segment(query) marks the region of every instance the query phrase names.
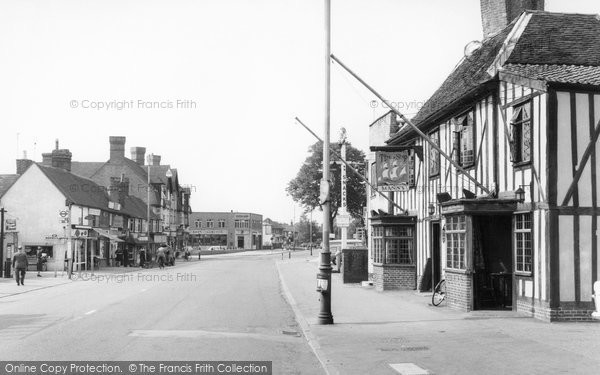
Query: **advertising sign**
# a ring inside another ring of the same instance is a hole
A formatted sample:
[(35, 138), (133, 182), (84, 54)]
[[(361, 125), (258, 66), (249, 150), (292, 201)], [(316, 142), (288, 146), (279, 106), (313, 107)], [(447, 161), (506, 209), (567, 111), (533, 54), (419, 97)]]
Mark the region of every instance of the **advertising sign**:
[(17, 230), (17, 226), (16, 219), (5, 219), (5, 232), (16, 232)]
[(376, 183), (378, 191), (407, 191), (409, 188), (414, 178), (414, 162), (413, 151), (405, 151), (396, 152), (376, 152)]

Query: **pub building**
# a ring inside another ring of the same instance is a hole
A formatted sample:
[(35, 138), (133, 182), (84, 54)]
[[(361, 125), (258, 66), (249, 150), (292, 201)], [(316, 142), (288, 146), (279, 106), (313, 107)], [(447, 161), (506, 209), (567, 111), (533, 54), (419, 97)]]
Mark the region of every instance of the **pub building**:
[(392, 205), (372, 190), (368, 200), (370, 274), (377, 290), (400, 289), (428, 290), (443, 277), (446, 281), (448, 306), (459, 310), (510, 309), (545, 321), (590, 320), (594, 310), (592, 285), (598, 278), (598, 185), (600, 117), (600, 18), (595, 15), (544, 12), (544, 1), (499, 1), (481, 0), (484, 41), (471, 45), (463, 59), (411, 121), (404, 121), (393, 109), (370, 125), (369, 177), (372, 183), (392, 200)]

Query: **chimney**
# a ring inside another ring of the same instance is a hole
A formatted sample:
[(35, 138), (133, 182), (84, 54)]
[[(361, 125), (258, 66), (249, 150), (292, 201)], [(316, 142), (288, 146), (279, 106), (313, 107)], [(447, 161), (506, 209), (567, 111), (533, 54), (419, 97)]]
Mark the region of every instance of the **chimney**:
[(42, 156), (42, 165), (49, 166), (53, 165), (52, 164), (52, 154), (51, 152), (49, 153), (43, 153)]
[(526, 10), (538, 10), (543, 11), (545, 7), (545, 0), (480, 0), (484, 40), (495, 34), (503, 29), (522, 13)]
[(57, 168), (65, 170), (69, 172), (71, 171), (71, 167), (72, 153), (67, 149), (54, 149), (51, 154), (51, 166)]
[(18, 175), (22, 175), (33, 163), (33, 161), (27, 158), (27, 154), (25, 150), (23, 153), (23, 158), (21, 159), (17, 159), (16, 162), (16, 172)]
[(117, 202), (123, 205), (125, 198), (129, 193), (129, 178), (125, 178), (123, 173), (120, 177), (111, 177), (110, 180), (109, 197), (111, 202)]
[(110, 160), (121, 159), (125, 157), (125, 147), (126, 137), (122, 136), (109, 136), (110, 148)]
[(161, 157), (160, 155), (151, 155), (151, 165), (154, 166), (158, 166), (160, 165)]
[(135, 161), (138, 165), (143, 166), (144, 164), (146, 148), (144, 147), (133, 147), (130, 149), (131, 153), (131, 160)]

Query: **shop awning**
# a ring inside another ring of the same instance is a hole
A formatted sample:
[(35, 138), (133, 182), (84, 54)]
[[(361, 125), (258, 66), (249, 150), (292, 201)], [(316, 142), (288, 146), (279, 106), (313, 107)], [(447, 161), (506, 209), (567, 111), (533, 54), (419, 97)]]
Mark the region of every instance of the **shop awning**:
[(125, 242), (119, 238), (118, 237), (118, 236), (112, 234), (108, 231), (103, 229), (97, 228), (93, 228), (99, 235), (100, 236), (110, 239), (111, 241), (118, 242)]

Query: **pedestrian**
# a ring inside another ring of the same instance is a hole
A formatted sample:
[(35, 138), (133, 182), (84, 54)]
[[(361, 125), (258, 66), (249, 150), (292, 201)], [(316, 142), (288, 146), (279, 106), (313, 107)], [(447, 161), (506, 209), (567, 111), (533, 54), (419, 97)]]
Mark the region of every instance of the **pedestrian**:
[(43, 255), (42, 248), (38, 246), (37, 251), (37, 265), (36, 263), (37, 271), (37, 277), (42, 277), (41, 272), (43, 267), (44, 259)]
[(15, 274), (15, 278), (18, 285), (24, 285), (24, 280), (26, 272), (28, 265), (28, 261), (27, 256), (23, 250), (22, 246), (18, 246), (18, 252), (13, 257), (12, 262), (12, 266)]
[(166, 248), (165, 244), (161, 244), (157, 251), (157, 259), (159, 266), (160, 269), (164, 268), (165, 262), (165, 252)]

